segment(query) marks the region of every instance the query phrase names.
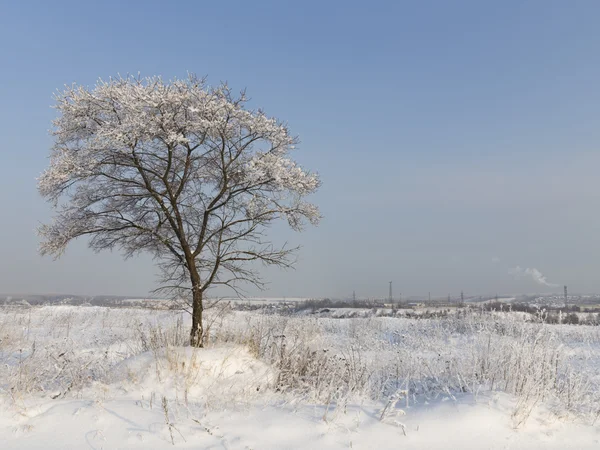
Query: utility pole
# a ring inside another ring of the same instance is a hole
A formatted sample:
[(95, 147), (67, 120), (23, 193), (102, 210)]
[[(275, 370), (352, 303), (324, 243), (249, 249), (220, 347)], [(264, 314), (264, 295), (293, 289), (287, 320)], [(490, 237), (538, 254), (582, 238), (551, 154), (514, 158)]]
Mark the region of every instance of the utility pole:
[(392, 286), (392, 281), (390, 281), (389, 284), (389, 300), (390, 304), (393, 304)]
[(569, 307), (568, 306), (568, 300), (567, 287), (565, 284), (564, 289), (564, 296), (565, 308)]
[(464, 302), (464, 294), (462, 290), (461, 291), (461, 304), (465, 303)]

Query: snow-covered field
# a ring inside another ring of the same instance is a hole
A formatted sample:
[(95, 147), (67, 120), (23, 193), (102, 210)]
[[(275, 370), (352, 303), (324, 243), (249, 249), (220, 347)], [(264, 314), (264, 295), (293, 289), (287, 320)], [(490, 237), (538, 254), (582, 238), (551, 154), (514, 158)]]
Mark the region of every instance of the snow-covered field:
[(384, 317), (330, 318), (307, 314), (283, 315), (253, 311), (230, 311), (209, 314), (209, 346), (197, 351), (186, 346), (189, 317), (178, 311), (101, 307), (47, 306), (0, 308), (0, 449), (127, 449), (194, 448), (257, 449), (313, 448), (502, 449), (530, 448), (581, 449), (600, 446), (600, 400), (600, 327), (526, 323), (521, 315), (473, 312), (436, 319), (415, 319)]

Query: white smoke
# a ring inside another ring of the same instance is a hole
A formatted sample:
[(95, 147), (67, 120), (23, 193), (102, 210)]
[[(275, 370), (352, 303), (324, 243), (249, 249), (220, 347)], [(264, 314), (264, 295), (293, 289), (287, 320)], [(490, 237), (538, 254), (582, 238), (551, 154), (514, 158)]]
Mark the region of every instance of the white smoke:
[(524, 269), (518, 266), (514, 267), (516, 268), (509, 269), (509, 274), (513, 275), (517, 277), (521, 277), (528, 276), (532, 278), (536, 283), (553, 288), (559, 287), (559, 284), (550, 283), (547, 279), (540, 271), (535, 268), (528, 268)]

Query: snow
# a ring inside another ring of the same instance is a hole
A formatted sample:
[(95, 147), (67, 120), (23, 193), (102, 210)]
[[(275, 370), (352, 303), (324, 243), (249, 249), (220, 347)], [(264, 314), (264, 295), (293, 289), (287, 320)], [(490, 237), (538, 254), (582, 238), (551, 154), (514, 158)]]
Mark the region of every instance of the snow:
[(205, 349), (173, 348), (168, 351), (163, 349), (156, 353), (150, 351), (127, 359), (116, 365), (108, 377), (111, 383), (120, 383), (120, 388), (149, 394), (175, 395), (181, 378), (187, 384), (189, 395), (201, 397), (208, 391), (212, 395), (218, 394), (221, 401), (227, 396), (231, 396), (232, 402), (236, 398), (264, 390), (272, 384), (275, 376), (271, 367), (251, 356), (246, 349), (232, 346)]
[[(341, 356), (349, 344), (361, 343), (361, 356), (372, 372), (391, 358), (390, 347), (401, 354), (414, 379), (410, 386), (420, 386), (418, 368), (427, 366), (442, 383), (444, 361), (459, 361), (467, 370), (470, 352), (483, 351), (476, 336), (444, 330), (451, 324), (431, 319), (375, 318), (346, 319), (266, 316), (257, 313), (234, 312), (219, 324), (222, 335), (204, 349), (186, 348), (179, 338), (186, 335), (187, 317), (176, 311), (93, 307), (51, 306), (0, 309), (0, 440), (2, 449), (152, 449), (179, 448), (236, 449), (393, 448), (416, 449), (596, 449), (600, 441), (600, 430), (594, 421), (585, 421), (556, 400), (534, 401), (526, 421), (518, 425), (521, 396), (482, 387), (427, 396), (406, 396), (403, 385), (393, 396), (376, 399), (362, 393), (341, 397), (337, 401), (299, 391), (285, 392), (278, 390), (279, 369), (264, 358), (265, 351), (255, 348), (244, 329), (285, 331), (289, 347), (295, 344), (295, 333), (307, 333), (313, 345), (326, 345)], [(544, 344), (555, 342), (579, 374), (587, 375), (593, 392), (600, 362), (600, 337), (596, 326), (554, 326), (543, 330)], [(510, 321), (493, 318), (504, 339), (524, 329), (536, 329), (511, 317)], [(493, 349), (498, 356), (505, 353), (500, 340)], [(441, 365), (437, 367), (440, 348), (447, 348)], [(505, 351), (519, 352), (508, 340)], [(475, 323), (483, 336), (485, 332), (483, 321)], [(384, 341), (371, 338), (383, 335)]]
[[(327, 421), (323, 420), (324, 406), (289, 407), (259, 406), (234, 407), (208, 412), (196, 417), (188, 412), (180, 410), (176, 413), (177, 424), (174, 439), (176, 448), (235, 449), (393, 448), (416, 449), (569, 449), (598, 448), (600, 435), (596, 429), (574, 424), (564, 424), (551, 419), (542, 411), (537, 414), (531, 424), (523, 430), (514, 430), (507, 416), (511, 401), (507, 396), (497, 395), (486, 403), (466, 397), (455, 402), (442, 402), (418, 409), (400, 418), (406, 430), (393, 423), (380, 422), (377, 408), (357, 405), (348, 408), (345, 414), (332, 415)], [(149, 406), (128, 398), (116, 397), (109, 400), (60, 400), (18, 419), (8, 418), (1, 422), (0, 438), (7, 449), (77, 449), (81, 448), (108, 449), (161, 449), (173, 447), (160, 405)]]

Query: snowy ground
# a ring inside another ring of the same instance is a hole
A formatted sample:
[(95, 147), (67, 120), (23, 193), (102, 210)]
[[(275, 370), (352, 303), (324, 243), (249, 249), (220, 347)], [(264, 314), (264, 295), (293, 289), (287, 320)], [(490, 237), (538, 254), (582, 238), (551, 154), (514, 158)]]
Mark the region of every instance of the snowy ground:
[(582, 449), (600, 446), (600, 429), (596, 420), (600, 412), (600, 327), (530, 324), (517, 315), (471, 314), (461, 317), (422, 320), (378, 317), (345, 319), (321, 318), (231, 311), (211, 316), (210, 346), (197, 351), (184, 346), (189, 318), (182, 312), (140, 309), (56, 306), (0, 309), (0, 449), (155, 449), (168, 448), (261, 449), (308, 448), (507, 449), (530, 448)]

